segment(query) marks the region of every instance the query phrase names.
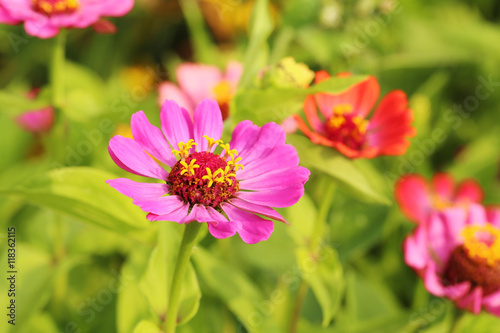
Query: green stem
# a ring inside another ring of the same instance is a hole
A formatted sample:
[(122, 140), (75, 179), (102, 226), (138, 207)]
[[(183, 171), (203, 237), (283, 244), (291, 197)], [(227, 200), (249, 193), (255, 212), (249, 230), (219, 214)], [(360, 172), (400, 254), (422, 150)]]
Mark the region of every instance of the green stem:
[(50, 146), (52, 154), (52, 160), (62, 164), (65, 162), (64, 155), (65, 153), (64, 148), (66, 141), (66, 121), (62, 109), (64, 108), (65, 98), (65, 56), (66, 30), (62, 29), (54, 40), (54, 43), (49, 75), (51, 90), (51, 103), (55, 111), (55, 123), (51, 133), (50, 141), (51, 140)]
[(61, 109), (64, 102), (64, 75), (66, 32), (63, 28), (55, 39), (55, 44), (53, 50), (51, 65), (50, 76), (50, 80), (52, 91), (52, 105), (59, 113)]
[(180, 299), (182, 288), (182, 284), (185, 278), (186, 272), (193, 247), (196, 241), (197, 235), (200, 229), (201, 224), (195, 221), (186, 225), (184, 230), (182, 239), (172, 281), (171, 287), (169, 292), (165, 325), (165, 333), (175, 333), (177, 321), (177, 316), (180, 303)]
[(291, 333), (296, 333), (298, 328), (298, 324), (303, 303), (308, 291), (308, 285), (303, 281), (305, 280), (301, 280), (301, 281), (297, 294), (292, 313), (290, 320), (288, 332)]
[[(322, 239), (326, 223), (327, 223), (328, 215), (334, 195), (335, 189), (335, 185), (332, 181), (328, 179), (325, 184), (325, 188), (320, 206), (318, 212), (311, 236), (310, 246), (310, 250), (312, 253), (316, 253)], [(308, 290), (308, 284), (302, 279), (301, 281), (294, 304), (293, 310), (289, 322), (290, 322), (288, 332), (293, 333), (297, 332), (300, 315), (303, 302)]]
[(330, 209), (333, 199), (335, 190), (335, 186), (334, 182), (328, 179), (326, 182), (325, 189), (321, 203), (318, 212), (314, 227), (312, 233), (311, 238), (310, 249), (315, 252), (321, 241), (327, 220)]

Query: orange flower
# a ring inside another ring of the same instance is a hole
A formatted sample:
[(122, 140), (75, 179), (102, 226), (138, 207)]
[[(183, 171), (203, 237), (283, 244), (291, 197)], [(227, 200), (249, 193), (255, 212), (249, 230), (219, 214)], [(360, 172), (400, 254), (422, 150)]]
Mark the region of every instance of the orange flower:
[[(409, 145), (407, 138), (415, 135), (415, 130), (411, 126), (413, 119), (413, 113), (408, 107), (408, 101), (405, 93), (400, 90), (392, 91), (383, 98), (369, 120), (367, 117), (379, 96), (380, 88), (375, 77), (371, 76), (341, 94), (320, 93), (308, 96), (305, 101), (303, 107), (307, 121), (312, 130), (308, 127), (303, 119), (296, 114), (295, 118), (300, 130), (316, 144), (327, 146), (334, 148), (349, 158), (373, 158), (380, 155), (401, 155), (405, 153)], [(320, 71), (316, 73), (315, 84), (319, 83), (331, 77), (326, 71)], [(349, 73), (340, 73), (337, 77), (346, 77), (352, 75)]]

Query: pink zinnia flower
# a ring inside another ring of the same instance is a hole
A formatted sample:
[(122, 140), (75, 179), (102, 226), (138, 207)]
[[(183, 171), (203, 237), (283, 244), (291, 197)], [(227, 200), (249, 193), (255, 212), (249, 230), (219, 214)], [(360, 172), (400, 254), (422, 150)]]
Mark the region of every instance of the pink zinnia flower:
[[(309, 127), (299, 115), (295, 116), (299, 129), (314, 143), (334, 148), (348, 158), (372, 158), (382, 155), (401, 155), (405, 153), (409, 145), (408, 138), (416, 133), (412, 126), (413, 114), (409, 108), (406, 94), (400, 90), (390, 91), (380, 102), (368, 120), (368, 117), (375, 105), (380, 93), (380, 87), (375, 77), (371, 76), (365, 80), (355, 85), (344, 92), (339, 94), (321, 93), (308, 96), (305, 101), (303, 107)], [(330, 74), (325, 71), (318, 71), (314, 82), (317, 84), (330, 78)], [(337, 77), (349, 77), (351, 73), (339, 73)]]
[[(285, 143), (285, 132), (276, 123), (268, 123), (261, 128), (248, 121), (241, 122), (234, 130), (231, 142), (224, 144), (220, 141), (223, 125), (222, 116), (217, 103), (211, 100), (204, 100), (197, 106), (192, 119), (186, 110), (178, 106), (175, 102), (166, 100), (161, 111), (161, 130), (151, 125), (143, 112), (139, 111), (132, 116), (131, 127), (134, 140), (117, 135), (111, 139), (109, 146), (110, 155), (117, 165), (127, 171), (137, 175), (159, 179), (162, 183), (142, 183), (123, 178), (106, 181), (114, 188), (123, 194), (132, 198), (134, 203), (148, 213), (147, 218), (151, 221), (161, 220), (181, 223), (207, 222), (209, 231), (215, 238), (225, 238), (238, 233), (245, 243), (255, 243), (267, 239), (274, 230), (274, 223), (257, 215), (284, 222), (284, 218), (270, 207), (285, 207), (295, 204), (304, 193), (304, 185), (310, 173), (306, 168), (298, 166), (299, 161), (295, 149)], [(169, 172), (153, 160), (149, 154), (170, 168)], [(222, 152), (216, 152), (220, 146)]]
[(457, 185), (454, 180), (449, 174), (443, 173), (438, 173), (433, 176), (432, 181), (428, 182), (425, 178), (417, 174), (407, 175), (400, 178), (395, 185), (395, 197), (401, 209), (407, 218), (415, 222), (422, 222), (427, 220), (429, 215), (433, 212), (455, 206), (467, 206), (471, 203), (481, 203), (484, 197), (484, 194), (479, 184), (475, 181), (471, 179), (465, 180)]
[(29, 111), (22, 114), (16, 117), (15, 119), (19, 126), (25, 130), (34, 133), (41, 133), (50, 131), (53, 125), (54, 121), (54, 111), (52, 107), (47, 107), (42, 109), (33, 111)]
[(13, 24), (18, 24), (23, 22), (27, 34), (41, 38), (51, 38), (58, 34), (61, 28), (86, 28), (100, 21), (101, 17), (116, 17), (125, 15), (131, 10), (134, 4), (134, 0), (0, 0), (0, 23)]
[(236, 91), (243, 69), (241, 64), (233, 61), (228, 63), (225, 74), (216, 66), (202, 64), (188, 63), (183, 63), (176, 68), (176, 75), (178, 86), (170, 82), (164, 82), (159, 84), (158, 89), (159, 94), (158, 101), (158, 105), (163, 105), (164, 101), (168, 99), (177, 101), (180, 106), (185, 108), (192, 116), (196, 106), (204, 99), (215, 99), (219, 105), (224, 120), (228, 118), (229, 114), (229, 104)]
[[(37, 134), (50, 131), (54, 123), (55, 115), (53, 107), (48, 106), (41, 109), (35, 110), (27, 111), (21, 114), (15, 118), (16, 123), (22, 128), (27, 131)], [(27, 98), (32, 100), (36, 98), (40, 92), (40, 88), (35, 88), (27, 93)]]
[(487, 211), (481, 206), (477, 204), (471, 204), (469, 208), (455, 207), (434, 213), (430, 217), (428, 223), (419, 225), (413, 233), (405, 241), (404, 245), (405, 261), (423, 280), (428, 291), (434, 295), (448, 298), (455, 302), (458, 307), (477, 314), (483, 309), (496, 316), (500, 316), (500, 211)]

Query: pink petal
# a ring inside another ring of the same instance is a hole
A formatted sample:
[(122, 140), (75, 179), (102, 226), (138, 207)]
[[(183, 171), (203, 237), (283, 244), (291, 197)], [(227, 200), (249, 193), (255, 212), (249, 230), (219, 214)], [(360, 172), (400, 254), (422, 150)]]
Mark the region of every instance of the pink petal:
[(435, 192), (443, 202), (451, 202), (454, 194), (455, 188), (454, 180), (450, 175), (443, 173), (438, 173), (433, 176), (432, 181), (433, 188)]
[(105, 16), (109, 16), (118, 17), (123, 16), (130, 12), (134, 6), (134, 0), (109, 0), (105, 1), (97, 1), (98, 4), (99, 2), (101, 7), (100, 11), (100, 15)]
[(248, 244), (254, 244), (268, 239), (272, 233), (274, 229), (274, 223), (271, 221), (263, 219), (255, 215), (227, 204), (222, 204), (221, 207), (227, 215), (230, 221), (238, 222), (241, 223), (241, 228), (238, 233), (243, 241)]
[[(138, 206), (143, 210), (150, 213), (157, 215), (165, 215), (180, 209), (185, 210), (189, 208), (188, 204), (184, 203), (178, 196), (174, 195), (168, 195), (170, 196), (154, 197), (137, 197), (133, 199), (133, 203)], [(183, 216), (186, 217), (186, 215)]]
[(496, 316), (500, 316), (500, 290), (487, 296), (483, 298), (482, 304), (486, 311), (487, 311)]
[(198, 143), (197, 151), (206, 151), (208, 148), (208, 141), (202, 136), (206, 135), (211, 138), (217, 140), (221, 138), (223, 127), (223, 121), (221, 111), (218, 104), (215, 101), (206, 99), (201, 102), (196, 108), (194, 115), (194, 141)]
[(4, 9), (0, 3), (0, 23), (12, 25), (18, 24), (22, 22), (22, 20), (16, 19), (11, 16), (8, 11)]
[[(242, 159), (241, 163), (245, 165), (251, 162), (256, 159), (266, 156), (275, 146), (284, 145), (285, 143), (286, 135), (284, 131), (280, 126), (275, 123), (267, 123), (261, 128), (255, 141), (251, 146), (246, 146), (242, 149), (238, 151), (239, 155)], [(248, 139), (252, 140), (253, 135)], [(232, 143), (230, 147), (233, 147)]]
[(304, 192), (304, 186), (301, 184), (295, 184), (289, 187), (281, 188), (276, 188), (261, 190), (257, 192), (249, 192), (241, 191), (237, 193), (237, 197), (248, 202), (260, 205), (267, 206), (275, 207), (279, 208), (288, 207), (294, 204), (303, 196)]
[(248, 120), (244, 120), (237, 125), (233, 131), (232, 138), (230, 142), (231, 149), (236, 149), (241, 155), (241, 152), (251, 148), (255, 143), (257, 139), (260, 132), (261, 128), (254, 124)]
[(481, 205), (477, 204), (470, 204), (468, 207), (468, 224), (483, 225), (487, 223), (488, 223), (487, 215), (486, 212), (485, 208)]
[(427, 222), (429, 251), (432, 251), (437, 257), (439, 267), (443, 268), (448, 260), (454, 248), (460, 243), (459, 234), (456, 234), (456, 230), (453, 230), (453, 219), (447, 219), (440, 214), (436, 213), (429, 218), (428, 224)]
[(240, 189), (245, 190), (277, 189), (278, 188), (287, 188), (296, 184), (304, 185), (310, 175), (310, 171), (303, 167), (297, 166), (297, 167), (275, 170), (256, 177), (241, 181), (239, 182)]
[(272, 219), (283, 222), (288, 224), (284, 218), (277, 212), (273, 209), (269, 207), (255, 204), (242, 200), (238, 198), (233, 198), (228, 201), (228, 203), (238, 208), (254, 214), (259, 214)]
[(402, 177), (398, 180), (395, 186), (395, 198), (404, 214), (413, 221), (419, 223), (423, 223), (425, 222), (432, 207), (432, 203), (428, 189), (426, 180), (419, 175), (410, 175)]
[(242, 180), (260, 176), (266, 173), (279, 169), (289, 168), (297, 166), (299, 162), (299, 159), (295, 148), (290, 145), (281, 145), (276, 147), (265, 156), (244, 165), (244, 169), (237, 172), (235, 177), (239, 180)]
[(155, 178), (163, 180), (167, 180), (168, 173), (153, 160), (141, 147), (137, 142), (132, 139), (126, 138), (119, 135), (113, 137), (110, 141), (108, 149), (113, 160), (121, 167), (125, 170), (141, 176)]
[(487, 206), (486, 209), (487, 216), (487, 220), (492, 224), (500, 228), (500, 207), (496, 206)]
[(456, 202), (475, 203), (479, 203), (483, 201), (484, 197), (484, 193), (480, 185), (476, 181), (472, 180), (465, 180), (460, 184), (456, 194)]
[(428, 264), (426, 263), (430, 260), (427, 245), (427, 241), (426, 237), (425, 226), (420, 226), (416, 228), (413, 234), (409, 235), (404, 242), (404, 259), (406, 264), (411, 267), (417, 270), (423, 269)]
[(176, 76), (180, 87), (190, 98), (193, 102), (196, 105), (204, 99), (213, 97), (212, 92), (213, 87), (222, 79), (222, 72), (215, 66), (190, 63), (185, 63), (178, 66), (176, 72)]
[(230, 222), (219, 223), (217, 222), (208, 222), (208, 229), (211, 235), (216, 238), (221, 239), (227, 238), (235, 235), (237, 231), (241, 229), (241, 223), (237, 222), (230, 221)]
[(436, 266), (435, 262), (431, 261), (430, 260), (426, 268), (423, 278), (424, 284), (427, 290), (432, 294), (440, 297), (444, 295), (444, 291), (442, 283), (436, 271)]
[(166, 100), (172, 100), (176, 101), (181, 108), (185, 108), (192, 117), (194, 113), (195, 106), (188, 96), (174, 84), (170, 82), (163, 82), (158, 85), (158, 105), (162, 106)]
[(205, 205), (197, 204), (192, 207), (191, 211), (187, 217), (185, 223), (189, 223), (194, 221), (202, 223), (203, 222), (229, 223), (227, 219), (220, 213), (213, 208)]
[(147, 219), (151, 221), (169, 221), (176, 222), (180, 224), (184, 223), (185, 220), (188, 214), (189, 206), (187, 204), (176, 210), (162, 215), (158, 215), (151, 213), (147, 214)]
[(243, 72), (243, 65), (240, 63), (235, 61), (231, 61), (227, 64), (226, 71), (226, 72), (224, 76), (224, 79), (229, 81), (234, 85), (232, 86), (237, 87), (238, 84), (240, 79)]
[(131, 198), (159, 197), (164, 195), (168, 193), (168, 186), (163, 183), (146, 183), (136, 182), (126, 178), (120, 178), (116, 179), (108, 180), (105, 182), (119, 192)]
[(178, 143), (182, 142), (186, 143), (193, 138), (193, 123), (189, 114), (186, 110), (179, 107), (174, 101), (166, 100), (162, 106), (160, 115), (161, 119), (161, 127), (163, 132), (169, 143), (174, 149), (178, 149)]
[(466, 281), (461, 283), (444, 287), (444, 296), (452, 300), (456, 300), (462, 298), (470, 289), (470, 282)]
[(476, 287), (473, 291), (465, 295), (461, 298), (456, 301), (458, 307), (462, 309), (465, 309), (475, 314), (479, 314), (481, 312), (482, 296), (483, 292), (481, 287)]
[(134, 139), (142, 148), (144, 150), (165, 164), (171, 167), (174, 166), (177, 161), (173, 154), (171, 154), (171, 148), (162, 133), (160, 129), (152, 125), (151, 125), (143, 111), (139, 111), (132, 115), (131, 122), (131, 128)]

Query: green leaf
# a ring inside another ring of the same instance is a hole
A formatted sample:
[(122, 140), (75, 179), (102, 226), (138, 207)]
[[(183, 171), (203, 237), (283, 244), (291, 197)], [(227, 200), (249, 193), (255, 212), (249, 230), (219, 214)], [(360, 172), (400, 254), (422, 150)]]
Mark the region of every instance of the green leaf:
[(87, 122), (101, 114), (105, 111), (106, 101), (106, 87), (103, 80), (95, 73), (85, 67), (68, 61), (65, 65), (66, 91), (65, 89), (66, 100), (62, 111), (72, 120), (80, 122)]
[(12, 188), (0, 189), (0, 194), (20, 196), (36, 205), (52, 209), (58, 212), (72, 216), (86, 222), (123, 234), (134, 231), (136, 235), (138, 230), (149, 225), (145, 217), (145, 213), (131, 203), (131, 199), (121, 194), (104, 182), (118, 177), (107, 172), (87, 167), (72, 167), (52, 170), (34, 178), (21, 186)]
[(258, 71), (266, 65), (269, 55), (269, 47), (267, 44), (267, 40), (271, 33), (274, 26), (270, 11), (269, 2), (268, 0), (257, 0), (254, 5), (250, 21), (250, 38), (244, 60), (244, 71), (240, 80), (239, 87), (247, 87)]
[(471, 332), (478, 333), (497, 333), (500, 326), (500, 318), (494, 316), (484, 312), (479, 315), (475, 315), (468, 313), (464, 313), (463, 317), (459, 321), (453, 333), (467, 333)]
[(346, 190), (350, 191), (358, 198), (367, 202), (371, 202), (390, 205), (391, 201), (382, 194), (374, 190), (363, 174), (359, 171), (354, 162), (348, 159), (329, 147), (314, 144), (308, 138), (297, 135), (288, 135), (287, 138), (288, 143), (293, 145), (297, 150), (300, 160), (301, 165), (311, 169), (315, 169), (323, 172), (332, 177)]
[(212, 290), (216, 293), (219, 298), (223, 301), (250, 333), (257, 332), (265, 332), (265, 322), (269, 315), (268, 313), (263, 313), (255, 306), (264, 304), (265, 300), (261, 292), (247, 276), (233, 266), (210, 254), (208, 251), (198, 248), (193, 255), (196, 270), (201, 278), (208, 286)]
[(310, 239), (313, 231), (315, 222), (317, 218), (317, 210), (311, 198), (305, 193), (302, 198), (294, 205), (287, 209), (287, 221), (292, 225), (287, 230), (291, 236), (298, 245), (305, 246), (310, 243)]
[(366, 78), (366, 76), (351, 76), (349, 77), (334, 77), (305, 89), (295, 88), (284, 89), (270, 88), (263, 89), (253, 88), (240, 90), (233, 99), (233, 104), (236, 110), (235, 115), (237, 122), (247, 119), (249, 119), (259, 125), (269, 122), (274, 122), (279, 123), (289, 116), (299, 112), (307, 96), (311, 94), (320, 93), (338, 93), (343, 91)]
[(327, 327), (337, 313), (340, 307), (344, 290), (343, 270), (335, 250), (329, 247), (323, 246), (317, 254), (312, 254), (309, 249), (304, 247), (297, 249), (296, 253), (297, 259), (303, 278), (311, 288), (321, 307), (323, 314), (323, 327)]
[[(139, 285), (140, 289), (148, 300), (154, 312), (161, 316), (165, 314), (167, 310), (167, 295), (169, 291), (173, 276), (174, 269), (176, 264), (181, 237), (179, 232), (184, 226), (168, 222), (161, 222), (157, 245), (151, 254), (146, 271)], [(182, 286), (181, 301), (178, 316), (178, 324), (182, 324), (188, 321), (195, 315), (198, 310), (201, 297), (201, 293), (193, 266), (189, 264)]]
[(149, 321), (144, 320), (140, 322), (139, 322), (135, 328), (134, 327), (133, 333), (160, 333), (161, 331), (159, 327), (155, 324)]

